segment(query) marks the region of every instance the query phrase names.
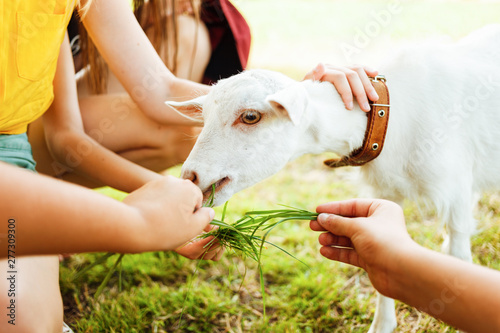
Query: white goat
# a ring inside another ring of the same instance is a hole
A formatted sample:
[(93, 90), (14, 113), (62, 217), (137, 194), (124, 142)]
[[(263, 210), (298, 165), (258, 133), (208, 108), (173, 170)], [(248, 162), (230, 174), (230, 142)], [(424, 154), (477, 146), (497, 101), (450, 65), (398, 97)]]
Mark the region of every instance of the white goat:
[[(448, 229), (449, 237), (443, 246), (445, 252), (471, 262), (470, 237), (476, 227), (472, 212), (474, 192), (500, 185), (500, 26), (493, 26), (478, 30), (455, 44), (420, 46), (405, 51), (379, 70), (386, 76), (391, 98), (391, 112), (385, 145), (380, 156), (360, 168), (365, 181), (371, 188), (371, 195), (392, 200), (401, 203), (404, 198), (424, 198), (435, 204)], [(211, 184), (216, 184), (215, 204), (221, 204), (235, 193), (277, 172), (290, 160), (307, 153), (333, 152), (344, 157), (362, 145), (367, 121), (366, 114), (358, 108), (352, 111), (347, 110), (332, 84), (308, 81), (297, 82), (279, 73), (261, 70), (250, 70), (218, 82), (207, 96), (181, 103), (167, 102), (184, 115), (204, 120), (204, 127), (195, 146), (183, 167), (183, 177), (192, 179), (203, 191), (211, 191)], [(374, 320), (369, 332), (392, 332), (397, 326), (393, 300), (379, 295)]]

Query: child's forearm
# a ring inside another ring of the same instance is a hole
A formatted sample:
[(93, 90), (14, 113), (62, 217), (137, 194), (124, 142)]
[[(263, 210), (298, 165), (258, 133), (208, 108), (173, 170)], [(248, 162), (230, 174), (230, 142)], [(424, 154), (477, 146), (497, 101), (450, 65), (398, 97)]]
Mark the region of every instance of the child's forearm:
[(158, 179), (163, 176), (130, 161), (105, 148), (81, 131), (69, 131), (56, 134), (53, 140), (58, 142), (50, 145), (59, 147), (53, 151), (54, 157), (63, 164), (82, 176), (89, 177), (103, 184), (128, 193), (133, 191), (150, 181)]
[[(10, 239), (3, 236), (14, 232), (15, 246), (15, 253), (19, 255), (26, 254), (47, 254), (101, 251), (124, 252), (133, 252), (142, 247), (141, 241), (147, 241), (139, 236), (144, 233), (144, 225), (140, 215), (135, 209), (120, 202), (75, 185), (66, 183), (0, 163), (0, 231), (1, 236), (0, 257), (6, 257), (8, 252), (7, 246)], [(8, 221), (14, 221), (9, 228)]]
[(500, 272), (462, 261), (456, 258), (426, 249), (413, 242), (406, 231), (402, 208), (392, 202), (382, 200), (356, 199), (329, 203), (318, 206), (317, 212), (326, 214), (320, 214), (317, 221), (311, 222), (311, 228), (316, 231), (330, 231), (320, 236), (321, 252), (327, 258), (355, 265), (367, 271), (374, 286), (384, 295), (399, 300), (427, 312), (433, 316), (468, 332), (500, 332)]
[(54, 158), (59, 162), (74, 171), (84, 176), (90, 177), (102, 183), (126, 192), (130, 192), (161, 176), (154, 172), (133, 163), (121, 157), (107, 149), (91, 138), (84, 131), (83, 124), (81, 119), (74, 76), (73, 60), (67, 36), (62, 44), (57, 66), (56, 75), (54, 79), (54, 101), (43, 117), (47, 142), (49, 148)]
[(426, 312), (437, 318), (468, 332), (500, 332), (500, 272), (462, 261), (456, 258), (419, 247), (418, 252), (408, 253), (405, 258), (390, 274), (394, 279), (391, 292), (388, 296), (395, 298)]

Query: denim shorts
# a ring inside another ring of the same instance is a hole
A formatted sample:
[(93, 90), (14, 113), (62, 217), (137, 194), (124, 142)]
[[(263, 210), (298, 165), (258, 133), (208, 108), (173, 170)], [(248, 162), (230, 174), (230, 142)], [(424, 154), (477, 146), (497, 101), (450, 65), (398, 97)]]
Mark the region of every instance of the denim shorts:
[(35, 169), (36, 163), (33, 158), (31, 146), (28, 140), (27, 133), (11, 135), (0, 135), (0, 160), (7, 163), (23, 168), (36, 172)]

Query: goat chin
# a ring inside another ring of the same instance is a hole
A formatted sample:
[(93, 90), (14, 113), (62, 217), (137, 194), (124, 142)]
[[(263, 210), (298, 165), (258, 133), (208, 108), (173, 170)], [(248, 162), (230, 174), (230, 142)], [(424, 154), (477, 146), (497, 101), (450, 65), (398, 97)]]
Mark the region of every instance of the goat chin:
[[(472, 207), (473, 192), (500, 186), (500, 130), (500, 34), (499, 25), (480, 30), (454, 44), (424, 45), (403, 50), (378, 71), (386, 76), (390, 92), (391, 114), (384, 148), (379, 157), (361, 168), (361, 173), (370, 195), (395, 201), (400, 203), (406, 198), (414, 199), (420, 197), (435, 205), (449, 233), (445, 252), (471, 262), (470, 237), (475, 229)], [(330, 151), (344, 156), (362, 144), (366, 123), (366, 115), (358, 108), (352, 111), (345, 110), (343, 103), (331, 84), (307, 81), (296, 82), (278, 73), (262, 70), (251, 70), (218, 82), (202, 102), (202, 115), (205, 125), (193, 150), (183, 168), (196, 171), (200, 178), (215, 179), (223, 174), (231, 177), (231, 182), (216, 195), (217, 205), (234, 193), (270, 176), (292, 159), (303, 154)], [(371, 332), (391, 332), (396, 324), (393, 301), (380, 295)], [(254, 124), (245, 124), (248, 109), (254, 112), (250, 120), (260, 119)]]

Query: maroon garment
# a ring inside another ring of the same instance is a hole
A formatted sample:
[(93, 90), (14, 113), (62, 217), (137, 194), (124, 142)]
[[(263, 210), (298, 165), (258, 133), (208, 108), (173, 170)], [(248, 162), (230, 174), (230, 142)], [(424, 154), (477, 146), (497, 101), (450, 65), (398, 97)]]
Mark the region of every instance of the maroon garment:
[(202, 2), (201, 19), (206, 25), (209, 31), (212, 48), (212, 53), (211, 58), (205, 72), (203, 83), (209, 84), (213, 83), (222, 78), (225, 78), (243, 71), (246, 67), (250, 51), (251, 37), (250, 29), (244, 18), (232, 4), (229, 0), (206, 0)]

